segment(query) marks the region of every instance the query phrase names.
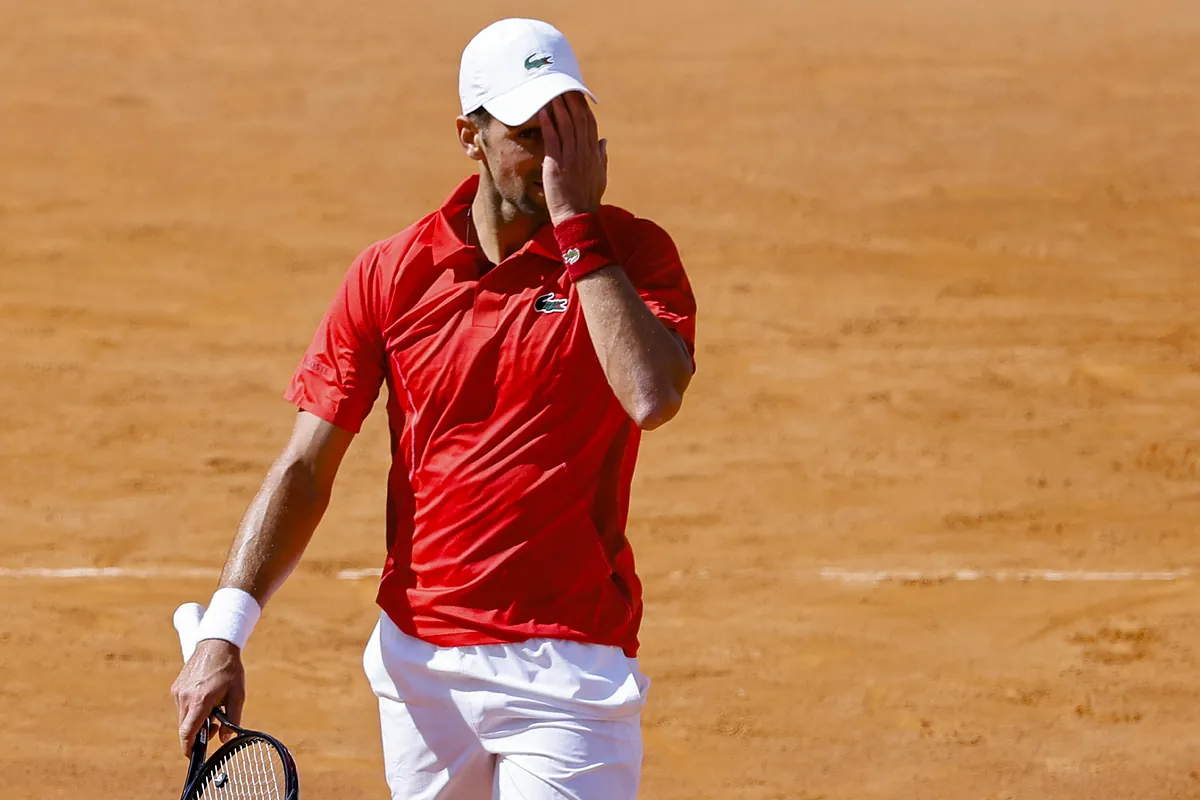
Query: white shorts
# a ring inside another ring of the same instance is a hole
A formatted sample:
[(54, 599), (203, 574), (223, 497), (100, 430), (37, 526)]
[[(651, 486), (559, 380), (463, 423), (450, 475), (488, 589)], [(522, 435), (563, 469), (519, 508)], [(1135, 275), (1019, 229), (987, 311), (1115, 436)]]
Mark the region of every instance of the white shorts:
[(362, 657), (364, 669), (379, 703), (386, 778), (394, 800), (628, 800), (637, 796), (642, 760), (640, 714), (650, 682), (620, 648), (552, 639), (532, 639), (522, 643), (440, 648), (404, 634), (386, 615), (382, 614)]

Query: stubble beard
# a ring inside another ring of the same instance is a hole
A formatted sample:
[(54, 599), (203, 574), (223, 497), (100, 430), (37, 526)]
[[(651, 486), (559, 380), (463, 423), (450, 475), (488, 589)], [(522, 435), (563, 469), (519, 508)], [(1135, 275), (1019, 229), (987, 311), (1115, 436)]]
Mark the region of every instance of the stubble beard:
[(549, 214), (545, 205), (532, 195), (524, 193), (513, 203), (521, 214), (538, 222), (543, 223), (549, 220)]

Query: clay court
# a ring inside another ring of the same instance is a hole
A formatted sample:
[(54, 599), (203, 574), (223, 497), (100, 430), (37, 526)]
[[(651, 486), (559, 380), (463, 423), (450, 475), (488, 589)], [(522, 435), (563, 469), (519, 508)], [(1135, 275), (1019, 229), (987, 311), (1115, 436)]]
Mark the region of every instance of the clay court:
[[(642, 796), (656, 800), (791, 800), (893, 798), (1114, 800), (1200, 797), (1200, 15), (1194, 0), (845, 0), (838, 2), (383, 3), (0, 0), (0, 408), (0, 698), (0, 793), (4, 798), (177, 797), (184, 773), (169, 688), (180, 662), (170, 614), (181, 601), (207, 601), (239, 518), (292, 427), (282, 390), (353, 255), (434, 207), (471, 167), (454, 142), (456, 59), (472, 33), (502, 15), (541, 16), (562, 27), (580, 54), (612, 160), (607, 199), (656, 220), (674, 234), (699, 297), (698, 372), (679, 418), (644, 438), (629, 527), (647, 594), (641, 665), (654, 681), (644, 719), (647, 753)], [(376, 615), (371, 571), (382, 565), (387, 434), (380, 405), (349, 453), (330, 509), (300, 569), (270, 605), (248, 649), (248, 723), (272, 731), (295, 749), (306, 798), (384, 798), (377, 715), (359, 660)]]

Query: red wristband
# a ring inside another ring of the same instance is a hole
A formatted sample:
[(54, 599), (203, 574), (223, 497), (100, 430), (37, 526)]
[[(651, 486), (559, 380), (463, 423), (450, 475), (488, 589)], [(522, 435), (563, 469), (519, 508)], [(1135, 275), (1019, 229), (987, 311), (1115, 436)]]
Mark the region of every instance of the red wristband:
[(594, 272), (617, 263), (616, 255), (612, 249), (605, 229), (598, 213), (582, 213), (567, 219), (554, 227), (554, 233), (562, 255), (566, 270), (572, 281), (576, 281)]

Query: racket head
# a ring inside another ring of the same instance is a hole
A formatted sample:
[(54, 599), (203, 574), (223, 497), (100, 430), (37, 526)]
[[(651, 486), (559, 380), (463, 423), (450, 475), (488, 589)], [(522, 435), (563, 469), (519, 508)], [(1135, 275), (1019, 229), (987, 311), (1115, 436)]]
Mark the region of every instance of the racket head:
[(283, 744), (269, 734), (243, 729), (230, 723), (218, 709), (215, 713), (222, 725), (235, 732), (235, 737), (215, 751), (195, 772), (191, 769), (181, 800), (213, 800), (249, 798), (256, 800), (299, 800), (298, 774), (293, 757)]

